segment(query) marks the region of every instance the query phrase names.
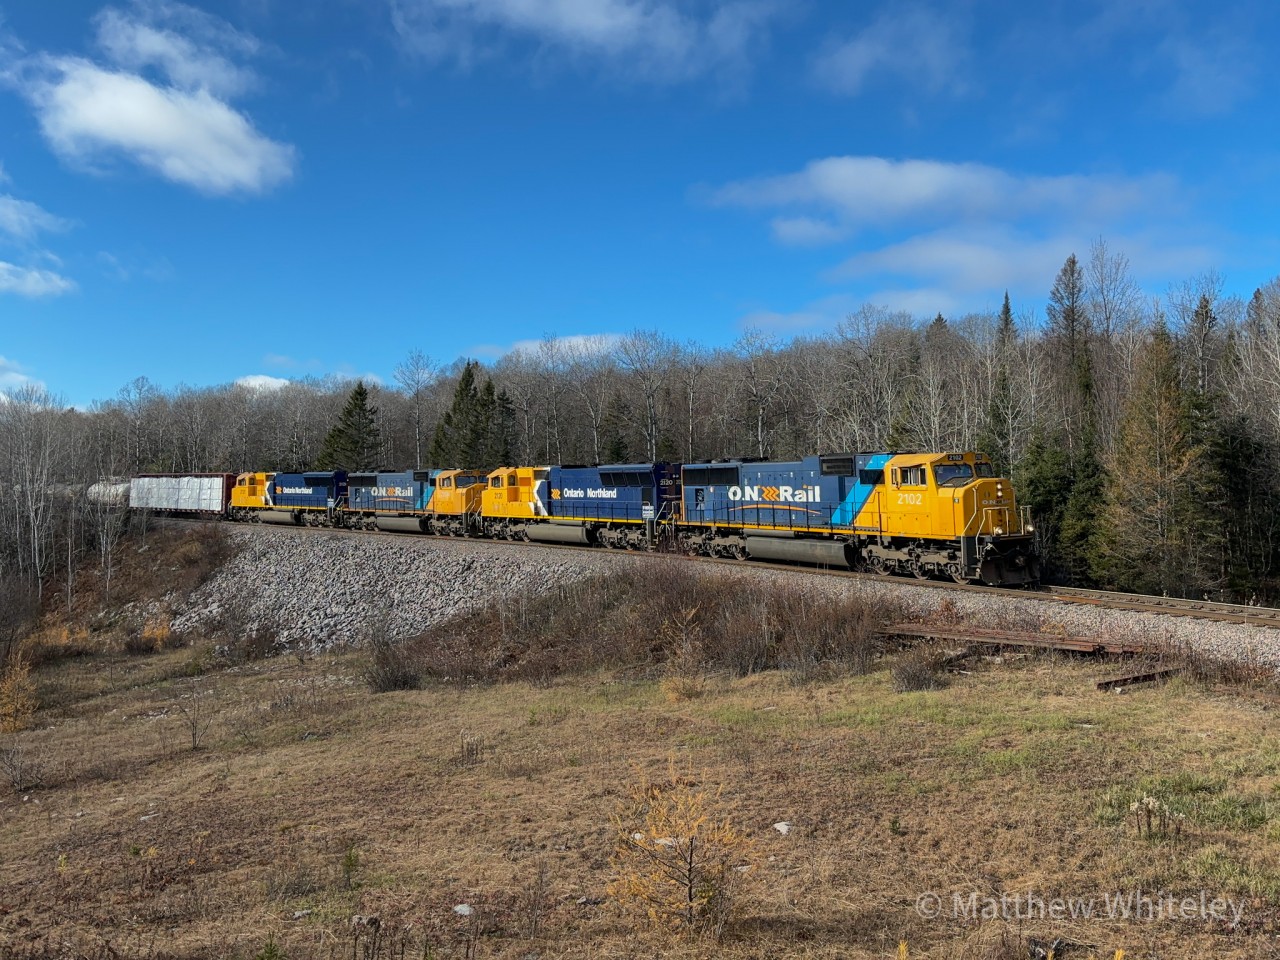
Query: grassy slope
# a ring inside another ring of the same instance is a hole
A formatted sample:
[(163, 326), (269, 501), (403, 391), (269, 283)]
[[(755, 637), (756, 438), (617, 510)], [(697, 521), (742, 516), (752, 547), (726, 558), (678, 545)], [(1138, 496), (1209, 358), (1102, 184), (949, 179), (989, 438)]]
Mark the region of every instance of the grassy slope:
[[(17, 742), (43, 763), (46, 786), (18, 795), (0, 786), (0, 945), (21, 957), (114, 951), (123, 956), (255, 956), (270, 934), (288, 957), (352, 956), (351, 914), (377, 914), (387, 936), (410, 942), (409, 955), (541, 956), (720, 956), (891, 957), (905, 938), (914, 957), (1025, 957), (1025, 935), (1066, 936), (1135, 957), (1261, 956), (1280, 894), (1279, 740), (1271, 704), (1175, 683), (1119, 696), (1092, 689), (1098, 666), (1051, 657), (977, 666), (943, 691), (895, 694), (888, 671), (798, 685), (777, 671), (737, 680), (712, 678), (701, 697), (671, 703), (660, 685), (601, 673), (544, 686), (522, 684), (371, 695), (359, 682), (355, 655), (307, 660), (281, 658), (190, 678), (191, 649), (140, 657), (93, 657), (48, 664), (37, 674), (46, 708)], [(630, 783), (665, 776), (670, 764), (703, 785), (720, 787), (735, 819), (758, 840), (756, 882), (722, 942), (681, 941), (597, 902), (611, 877), (612, 818)], [(976, 923), (918, 918), (914, 904), (921, 891), (1026, 892), (1086, 896), (1133, 887), (1248, 897), (1246, 927), (1234, 932), (1195, 922)], [(1139, 839), (1126, 819), (1129, 800), (1149, 790), (1189, 813), (1186, 834), (1177, 841)], [(198, 752), (179, 706), (200, 693), (218, 710)], [(541, 931), (527, 938), (534, 900), (545, 905)], [(452, 912), (462, 902), (480, 909), (471, 920)], [(785, 837), (770, 826), (785, 819), (795, 826)]]

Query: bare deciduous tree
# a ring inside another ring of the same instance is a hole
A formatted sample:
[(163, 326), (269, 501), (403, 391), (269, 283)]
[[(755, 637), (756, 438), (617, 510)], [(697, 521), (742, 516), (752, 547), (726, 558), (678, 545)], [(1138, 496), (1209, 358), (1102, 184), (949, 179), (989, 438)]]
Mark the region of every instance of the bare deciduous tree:
[(641, 430), (645, 443), (647, 460), (657, 461), (661, 426), (659, 411), (659, 399), (661, 391), (671, 376), (677, 355), (676, 344), (657, 331), (636, 330), (622, 339), (618, 347), (618, 359), (620, 368), (630, 375), (640, 394), (642, 411)]
[(396, 381), (409, 398), (414, 441), (415, 469), (421, 469), (423, 461), (423, 423), (424, 409), (429, 390), (439, 375), (438, 365), (420, 350), (414, 349), (408, 355), (405, 360), (396, 367), (394, 373)]

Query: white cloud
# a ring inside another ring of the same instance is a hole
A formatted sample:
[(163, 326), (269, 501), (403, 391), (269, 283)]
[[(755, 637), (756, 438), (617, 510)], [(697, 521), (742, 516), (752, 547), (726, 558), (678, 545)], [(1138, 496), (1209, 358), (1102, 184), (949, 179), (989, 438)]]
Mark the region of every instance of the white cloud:
[[(203, 89), (219, 95), (234, 96), (251, 88), (256, 82), (253, 72), (232, 62), (218, 50), (224, 48), (247, 56), (258, 51), (257, 41), (240, 33), (202, 12), (176, 4), (154, 3), (142, 7), (146, 20), (130, 16), (114, 8), (106, 8), (96, 18), (98, 43), (111, 61), (123, 68), (139, 72), (149, 67), (158, 67), (175, 87), (186, 90)], [(162, 24), (177, 23), (192, 32), (197, 39), (180, 34)]]
[[(22, 251), (26, 266), (0, 260), (0, 294), (12, 294), (34, 298), (60, 295), (76, 288), (74, 282), (48, 267), (62, 268), (62, 260), (53, 252), (41, 248), (35, 241), (40, 233), (67, 229), (71, 226), (69, 222), (46, 211), (35, 203), (0, 193), (0, 240), (8, 247)], [(39, 268), (31, 264), (43, 264)]]
[(0, 355), (0, 398), (7, 400), (3, 393), (15, 391), (23, 387), (31, 387), (43, 389), (45, 385), (24, 372), (24, 368), (16, 362)]
[(943, 289), (926, 287), (900, 289), (890, 288), (878, 290), (868, 296), (867, 302), (891, 311), (907, 313), (915, 316), (932, 317), (940, 313), (946, 316), (953, 316), (974, 305), (972, 303), (963, 301), (951, 291)]
[(417, 53), (436, 61), (453, 60), (465, 68), (496, 53), (509, 38), (531, 39), (546, 49), (608, 64), (609, 69), (638, 78), (667, 82), (683, 80), (719, 69), (743, 67), (752, 47), (764, 40), (764, 27), (780, 8), (773, 0), (739, 0), (723, 4), (705, 19), (688, 16), (667, 0), (391, 0), (392, 23), (403, 41)]
[[(1069, 253), (1084, 257), (1097, 235), (1067, 231), (1040, 234), (998, 226), (975, 228), (959, 228), (918, 235), (890, 245), (854, 254), (827, 275), (831, 281), (896, 279), (919, 285), (877, 292), (869, 299), (900, 309), (915, 309), (904, 305), (912, 297), (927, 305), (924, 312), (949, 311), (961, 302), (970, 307), (980, 307), (983, 295), (1006, 289), (1047, 291)], [(1207, 269), (1221, 257), (1211, 246), (1166, 235), (1136, 234), (1108, 235), (1108, 246), (1125, 253), (1136, 276), (1167, 280)]]
[(68, 222), (44, 210), (36, 204), (7, 195), (0, 195), (0, 232), (19, 240), (31, 240), (40, 232), (64, 230), (69, 226)]
[(718, 205), (790, 211), (815, 211), (829, 220), (801, 219), (782, 222), (793, 225), (776, 232), (786, 242), (798, 233), (811, 243), (822, 235), (834, 241), (862, 228), (900, 225), (905, 222), (939, 222), (1005, 220), (1044, 215), (1081, 219), (1112, 218), (1173, 203), (1173, 180), (1161, 175), (1132, 178), (1101, 175), (1038, 176), (1014, 174), (987, 165), (910, 159), (896, 160), (865, 156), (838, 156), (812, 161), (800, 172), (733, 182), (711, 193), (711, 202)]
[[(553, 337), (563, 349), (570, 352), (601, 353), (609, 352), (623, 339), (623, 335), (615, 333), (600, 333), (598, 334), (578, 334), (558, 336)], [(470, 346), (463, 355), (496, 360), (508, 356), (522, 353), (532, 356), (538, 354), (544, 339), (524, 339), (507, 345), (491, 344), (481, 344)]]
[(839, 224), (823, 219), (802, 216), (800, 217), (777, 217), (772, 222), (772, 227), (775, 238), (780, 242), (789, 245), (806, 246), (827, 244), (843, 238), (847, 231)]
[(1000, 228), (984, 228), (973, 230), (943, 231), (915, 236), (898, 243), (853, 255), (828, 275), (833, 280), (881, 276), (914, 277), (934, 281), (943, 280), (949, 289), (970, 292), (999, 287), (1044, 286), (1046, 290), (1068, 253), (1075, 249), (1088, 250), (1088, 238), (1061, 236), (1037, 239)]
[[(1205, 269), (1222, 257), (1187, 214), (1185, 195), (1173, 178), (1162, 175), (1027, 175), (984, 165), (865, 157), (832, 157), (814, 161), (795, 173), (732, 182), (709, 194), (710, 203), (768, 214), (778, 243), (843, 246), (842, 260), (821, 278), (862, 300), (926, 315), (993, 308), (1004, 290), (1047, 292), (1068, 253), (1084, 256), (1100, 235), (1128, 257), (1136, 280), (1154, 286)], [(822, 325), (827, 312), (810, 305), (793, 312), (763, 312), (744, 321), (779, 329)]]
[[(562, 350), (575, 352), (598, 353), (606, 353), (614, 348), (623, 338), (621, 334), (605, 333), (603, 334), (582, 334), (555, 336), (553, 338)], [(527, 339), (514, 342), (504, 353), (523, 353), (537, 354), (543, 343), (544, 339)]]
[(75, 289), (75, 282), (55, 272), (41, 269), (21, 267), (11, 263), (0, 261), (0, 294), (9, 293), (32, 298), (61, 295)]
[(1254, 93), (1257, 72), (1252, 51), (1245, 40), (1234, 32), (1219, 29), (1198, 33), (1192, 37), (1171, 37), (1161, 45), (1160, 52), (1174, 69), (1174, 81), (1166, 97), (1171, 112), (1207, 116), (1223, 114)]
[[(98, 42), (109, 62), (105, 65), (83, 57), (42, 55), (22, 59), (9, 78), (34, 106), (45, 140), (65, 160), (92, 168), (121, 156), (170, 180), (210, 194), (264, 191), (291, 177), (296, 160), (294, 148), (263, 136), (245, 114), (232, 107), (226, 98), (251, 86), (254, 74), (229, 59), (256, 51), (256, 42), (210, 16), (178, 4), (139, 4), (129, 14), (110, 7), (98, 17)], [(144, 76), (149, 67), (159, 71), (161, 78)], [(170, 28), (176, 24), (187, 31), (185, 35)]]
[(955, 19), (953, 10), (931, 9), (918, 5), (897, 5), (885, 11), (864, 30), (847, 40), (830, 46), (815, 59), (812, 75), (820, 85), (840, 94), (858, 95), (874, 74), (888, 74), (899, 80), (920, 86), (932, 93), (948, 90), (957, 94), (967, 88), (966, 67), (970, 54), (966, 27)]
[(186, 91), (156, 85), (138, 75), (108, 70), (80, 58), (59, 58), (46, 61), (47, 77), (26, 90), (38, 112), (42, 131), (55, 152), (69, 160), (93, 163), (109, 155), (123, 155), (171, 180), (209, 193), (260, 192), (292, 176), (294, 149), (258, 134), (247, 118), (205, 90)]
[(832, 328), (856, 307), (857, 301), (849, 295), (841, 294), (823, 298), (794, 311), (782, 312), (764, 309), (751, 311), (742, 317), (737, 324), (744, 331), (753, 329), (767, 333), (790, 336)]
[(292, 381), (282, 378), (258, 374), (260, 375), (249, 375), (236, 379), (235, 385), (259, 392), (273, 392), (288, 386)]

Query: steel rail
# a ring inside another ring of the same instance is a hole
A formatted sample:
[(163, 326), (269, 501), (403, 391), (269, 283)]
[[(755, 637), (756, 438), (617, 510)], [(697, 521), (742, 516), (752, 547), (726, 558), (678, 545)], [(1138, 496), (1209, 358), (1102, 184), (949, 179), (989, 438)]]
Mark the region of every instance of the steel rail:
[[(1164, 616), (1184, 617), (1280, 630), (1280, 608), (1153, 596), (1070, 587), (1012, 588), (880, 574), (825, 567), (756, 560), (741, 560), (672, 553), (658, 554), (588, 545), (539, 542), (530, 545), (553, 550), (588, 551), (596, 555), (621, 554), (633, 556), (664, 555), (678, 557), (683, 561), (730, 566), (735, 569), (774, 570), (789, 573), (805, 573), (937, 590), (988, 594), (994, 597), (1083, 606)], [(273, 525), (233, 522), (236, 529), (362, 537), (375, 536), (424, 541), (456, 542), (500, 548), (526, 544), (522, 541), (444, 535), (360, 530), (338, 527)], [(188, 523), (207, 523), (211, 521), (191, 518), (156, 517), (165, 522)]]

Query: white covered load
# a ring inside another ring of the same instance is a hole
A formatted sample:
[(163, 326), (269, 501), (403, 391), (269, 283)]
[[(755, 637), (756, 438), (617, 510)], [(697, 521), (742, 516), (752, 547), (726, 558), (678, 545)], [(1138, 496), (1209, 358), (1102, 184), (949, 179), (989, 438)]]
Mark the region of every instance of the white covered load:
[(225, 507), (226, 481), (223, 475), (203, 476), (172, 476), (136, 477), (130, 481), (129, 502), (130, 508), (166, 511), (222, 513)]
[(87, 499), (90, 503), (109, 506), (120, 507), (128, 504), (131, 484), (128, 480), (104, 479), (89, 485), (86, 492)]

